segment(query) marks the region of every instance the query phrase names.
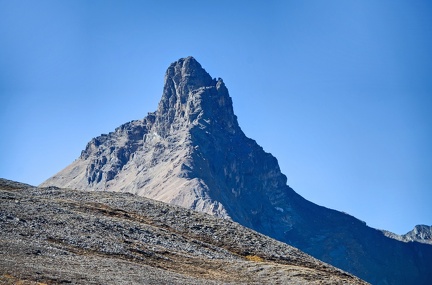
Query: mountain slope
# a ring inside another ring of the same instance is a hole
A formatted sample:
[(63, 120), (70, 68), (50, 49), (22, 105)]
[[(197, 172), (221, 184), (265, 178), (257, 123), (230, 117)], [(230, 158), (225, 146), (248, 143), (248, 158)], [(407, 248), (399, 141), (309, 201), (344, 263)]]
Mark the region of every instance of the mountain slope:
[(102, 135), (92, 140), (78, 159), (65, 169), (46, 181), (41, 186), (53, 185), (88, 190), (103, 190), (128, 192), (212, 214), (219, 217), (229, 218), (245, 226), (292, 245), (320, 259), (352, 273), (374, 284), (427, 284), (432, 277), (429, 266), (432, 262), (432, 249), (430, 245), (414, 243), (408, 244), (387, 237), (380, 231), (368, 227), (362, 222), (352, 216), (316, 205), (304, 199), (288, 186), (286, 177), (281, 173), (276, 158), (266, 152), (253, 140), (245, 136), (238, 124), (227, 89), (221, 79), (213, 79), (193, 57), (187, 57), (171, 64), (166, 73), (162, 97), (157, 110), (143, 119), (124, 124), (108, 135)]
[(6, 180), (0, 178), (0, 284), (20, 284), (23, 280), (57, 284), (223, 284), (367, 284), (357, 278), (311, 257), (288, 245), (269, 238), (226, 219), (219, 219), (212, 216), (132, 195), (109, 192), (87, 192), (61, 189), (52, 187), (41, 189)]

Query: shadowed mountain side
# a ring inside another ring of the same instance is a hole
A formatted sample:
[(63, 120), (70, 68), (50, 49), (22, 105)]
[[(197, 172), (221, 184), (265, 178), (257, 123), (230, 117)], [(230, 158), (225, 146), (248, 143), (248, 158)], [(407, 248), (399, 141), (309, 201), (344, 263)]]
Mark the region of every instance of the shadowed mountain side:
[(37, 188), (0, 178), (0, 284), (9, 284), (35, 281), (50, 284), (246, 284), (368, 284), (355, 277), (320, 261), (286, 244), (277, 241), (230, 221), (126, 193), (76, 191), (56, 188)]
[(156, 112), (148, 114), (144, 119), (126, 123), (107, 135), (102, 135), (89, 142), (79, 158), (66, 168), (43, 183), (42, 186), (55, 186), (86, 190), (103, 190), (133, 193), (232, 220), (274, 238), (292, 245), (322, 260), (352, 273), (374, 284), (428, 284), (432, 277), (432, 245), (401, 242), (386, 236), (350, 215), (316, 205), (304, 199), (287, 185), (287, 178), (281, 172), (276, 158), (262, 149), (256, 142), (245, 135), (238, 124), (228, 91), (222, 79), (213, 79), (192, 56), (171, 63), (166, 73), (162, 97)]

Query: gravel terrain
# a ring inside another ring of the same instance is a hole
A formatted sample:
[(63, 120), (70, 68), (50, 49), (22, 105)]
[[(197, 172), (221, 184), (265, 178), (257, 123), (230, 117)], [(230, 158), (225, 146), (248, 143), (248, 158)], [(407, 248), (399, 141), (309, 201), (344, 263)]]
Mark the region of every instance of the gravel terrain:
[(38, 188), (0, 178), (0, 284), (368, 284), (358, 278), (322, 262), (290, 246), (267, 237), (229, 220), (218, 218), (127, 193), (78, 191), (53, 187)]

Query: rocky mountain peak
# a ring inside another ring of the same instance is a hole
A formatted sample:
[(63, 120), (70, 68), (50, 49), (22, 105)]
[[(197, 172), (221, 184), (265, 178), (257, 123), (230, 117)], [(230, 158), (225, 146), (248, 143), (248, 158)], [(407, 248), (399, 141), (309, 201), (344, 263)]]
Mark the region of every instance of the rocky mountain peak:
[(416, 242), (428, 244), (432, 245), (432, 226), (422, 225), (416, 225), (413, 230), (412, 230), (405, 234), (401, 235), (396, 234), (385, 230), (383, 230), (383, 233), (387, 236), (394, 239), (405, 242)]
[(414, 229), (403, 236), (406, 240), (413, 241), (428, 243), (432, 244), (432, 226), (422, 225), (416, 225)]
[(178, 91), (179, 95), (187, 96), (189, 92), (204, 86), (212, 86), (213, 80), (209, 74), (205, 70), (193, 57), (189, 56), (190, 57), (182, 58), (171, 64), (168, 68), (166, 72), (165, 79), (165, 83), (164, 90), (174, 85), (174, 88)]
[[(432, 246), (422, 243), (404, 243), (367, 226), (364, 222), (346, 214), (319, 206), (303, 198), (287, 185), (287, 178), (281, 172), (276, 158), (262, 149), (254, 140), (247, 137), (240, 128), (233, 110), (232, 101), (222, 79), (213, 79), (193, 57), (187, 57), (172, 63), (166, 72), (162, 98), (156, 112), (150, 113), (143, 119), (123, 124), (112, 132), (92, 139), (77, 160), (46, 181), (42, 185), (84, 190), (128, 192), (224, 218), (230, 219), (259, 232), (295, 246), (318, 258), (359, 276), (374, 284), (429, 284), (432, 279), (430, 268), (432, 261)], [(430, 231), (419, 227), (412, 235), (424, 239)]]
[(227, 89), (221, 78), (216, 80), (211, 77), (193, 57), (189, 57), (180, 59), (169, 66), (166, 72), (164, 83), (163, 94), (156, 113), (156, 121), (158, 126), (158, 132), (162, 137), (166, 137), (168, 133), (181, 127), (191, 127), (199, 124), (206, 125), (213, 123), (217, 123), (224, 128), (233, 133), (238, 126), (233, 110), (232, 102)]

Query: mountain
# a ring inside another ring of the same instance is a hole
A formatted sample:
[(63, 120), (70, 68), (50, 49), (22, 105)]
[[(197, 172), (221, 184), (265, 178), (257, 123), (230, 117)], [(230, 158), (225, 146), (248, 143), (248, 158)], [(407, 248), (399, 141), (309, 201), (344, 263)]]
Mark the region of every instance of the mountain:
[(363, 279), (374, 284), (429, 284), (432, 279), (432, 246), (419, 243), (405, 243), (387, 236), (381, 231), (369, 227), (363, 222), (347, 214), (319, 206), (304, 199), (287, 185), (287, 178), (281, 172), (276, 158), (266, 152), (253, 140), (247, 137), (239, 127), (228, 91), (222, 79), (213, 79), (193, 57), (187, 57), (172, 63), (166, 72), (162, 98), (155, 113), (150, 113), (143, 119), (130, 122), (118, 127), (114, 132), (94, 138), (89, 142), (79, 158), (63, 170), (40, 185), (73, 188), (84, 190), (103, 190), (132, 193), (232, 220), (266, 235), (296, 247), (317, 258), (358, 276)]
[(402, 236), (407, 240), (410, 241), (415, 241), (427, 243), (432, 243), (432, 226), (422, 225), (417, 225), (413, 230)]
[(406, 242), (418, 242), (422, 243), (431, 244), (432, 246), (432, 226), (422, 225), (416, 225), (414, 229), (403, 235), (399, 235), (392, 233), (388, 231), (383, 231), (385, 235), (398, 240)]
[(0, 284), (213, 284), (368, 284), (355, 277), (320, 261), (286, 244), (279, 242), (226, 219), (220, 218), (126, 193), (77, 191), (52, 187), (38, 188), (0, 178)]

